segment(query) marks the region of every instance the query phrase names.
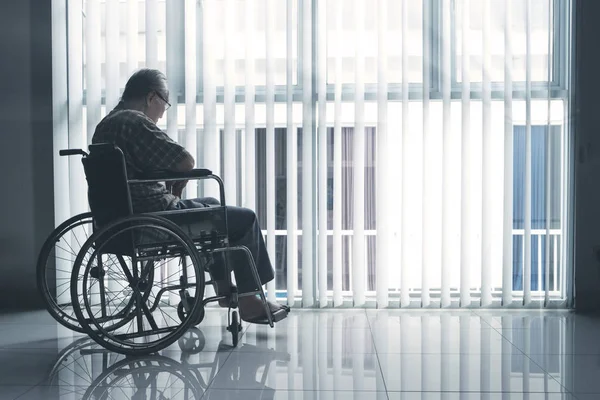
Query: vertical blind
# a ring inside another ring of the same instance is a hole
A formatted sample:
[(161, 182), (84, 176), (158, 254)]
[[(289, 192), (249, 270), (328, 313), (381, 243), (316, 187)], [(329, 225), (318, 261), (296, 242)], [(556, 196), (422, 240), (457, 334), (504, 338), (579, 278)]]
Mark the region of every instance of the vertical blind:
[[(571, 142), (569, 132), (571, 1), (547, 0), (201, 0), (53, 0), (54, 148), (87, 146), (100, 119), (116, 105), (129, 75), (141, 67), (160, 68), (168, 77), (171, 107), (158, 125), (193, 154), (199, 166), (210, 168), (224, 178), (228, 204), (256, 209), (277, 275), (266, 287), (269, 299), (284, 299), (293, 306), (467, 307), (568, 305), (571, 264), (566, 246), (570, 231)], [(87, 208), (84, 192), (85, 181), (78, 160), (57, 160), (55, 166), (57, 223)], [(216, 196), (216, 187), (188, 185), (185, 196)]]

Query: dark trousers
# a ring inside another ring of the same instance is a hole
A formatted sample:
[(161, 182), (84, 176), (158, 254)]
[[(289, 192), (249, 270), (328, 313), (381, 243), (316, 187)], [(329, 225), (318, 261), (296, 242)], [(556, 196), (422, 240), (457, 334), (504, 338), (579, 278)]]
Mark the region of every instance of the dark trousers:
[[(235, 246), (242, 245), (248, 248), (254, 259), (260, 279), (260, 283), (264, 284), (274, 279), (274, 271), (270, 261), (259, 224), (255, 212), (249, 209), (231, 206), (226, 207), (230, 245)], [(250, 265), (245, 252), (232, 250), (229, 254), (229, 264), (234, 272), (239, 293), (254, 291), (258, 289), (253, 276)], [(176, 207), (180, 209), (201, 208), (220, 205), (218, 199), (209, 198), (201, 198), (180, 200)], [(210, 270), (213, 280), (226, 281), (226, 271), (224, 259), (224, 253), (216, 253), (215, 258), (215, 264)]]

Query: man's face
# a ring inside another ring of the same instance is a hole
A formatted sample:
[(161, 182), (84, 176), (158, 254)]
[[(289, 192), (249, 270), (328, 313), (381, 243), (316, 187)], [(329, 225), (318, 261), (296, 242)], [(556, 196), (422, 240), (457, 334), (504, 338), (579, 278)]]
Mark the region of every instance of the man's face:
[(165, 111), (169, 107), (168, 99), (168, 95), (166, 96), (159, 94), (156, 90), (147, 95), (146, 100), (146, 109), (145, 114), (156, 123), (162, 118)]

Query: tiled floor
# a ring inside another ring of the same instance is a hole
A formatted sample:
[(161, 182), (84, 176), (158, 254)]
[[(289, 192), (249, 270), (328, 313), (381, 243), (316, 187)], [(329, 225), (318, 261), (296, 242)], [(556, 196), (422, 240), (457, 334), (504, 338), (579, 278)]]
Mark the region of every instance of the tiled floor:
[(448, 310), (295, 310), (274, 328), (246, 324), (238, 349), (231, 348), (224, 310), (210, 310), (198, 330), (189, 332), (188, 337), (157, 355), (131, 359), (104, 351), (84, 336), (78, 336), (59, 326), (44, 312), (0, 316), (0, 399), (241, 399), (327, 399), (387, 399), (394, 400), (433, 399), (600, 399), (600, 318), (578, 315), (566, 311)]

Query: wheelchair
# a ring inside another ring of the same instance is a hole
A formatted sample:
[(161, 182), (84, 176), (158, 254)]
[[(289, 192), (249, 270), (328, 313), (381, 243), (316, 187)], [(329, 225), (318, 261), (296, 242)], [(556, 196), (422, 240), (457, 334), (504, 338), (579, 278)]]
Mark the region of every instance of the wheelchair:
[[(129, 180), (123, 153), (115, 144), (90, 144), (88, 153), (80, 149), (60, 150), (60, 156), (81, 155), (87, 183), (90, 212), (77, 215), (64, 222), (48, 237), (39, 254), (37, 266), (37, 284), (49, 312), (64, 327), (86, 334), (105, 349), (127, 355), (144, 355), (156, 352), (173, 344), (190, 328), (203, 322), (205, 305), (219, 301), (228, 303), (228, 330), (231, 334), (233, 346), (237, 346), (242, 326), (237, 310), (239, 297), (258, 296), (262, 301), (270, 327), (288, 315), (289, 307), (273, 313), (269, 309), (253, 257), (246, 246), (232, 246), (229, 241), (224, 186), (222, 180), (208, 169), (194, 169), (185, 173), (159, 172)], [(208, 208), (133, 213), (129, 185), (184, 180), (199, 180), (214, 179), (219, 185), (220, 205)], [(240, 294), (232, 283), (229, 256), (230, 251), (240, 251), (245, 254), (254, 279), (256, 290)], [(206, 285), (216, 284), (212, 279), (204, 280), (222, 253), (225, 262), (226, 276), (231, 289), (229, 295), (204, 296)]]

